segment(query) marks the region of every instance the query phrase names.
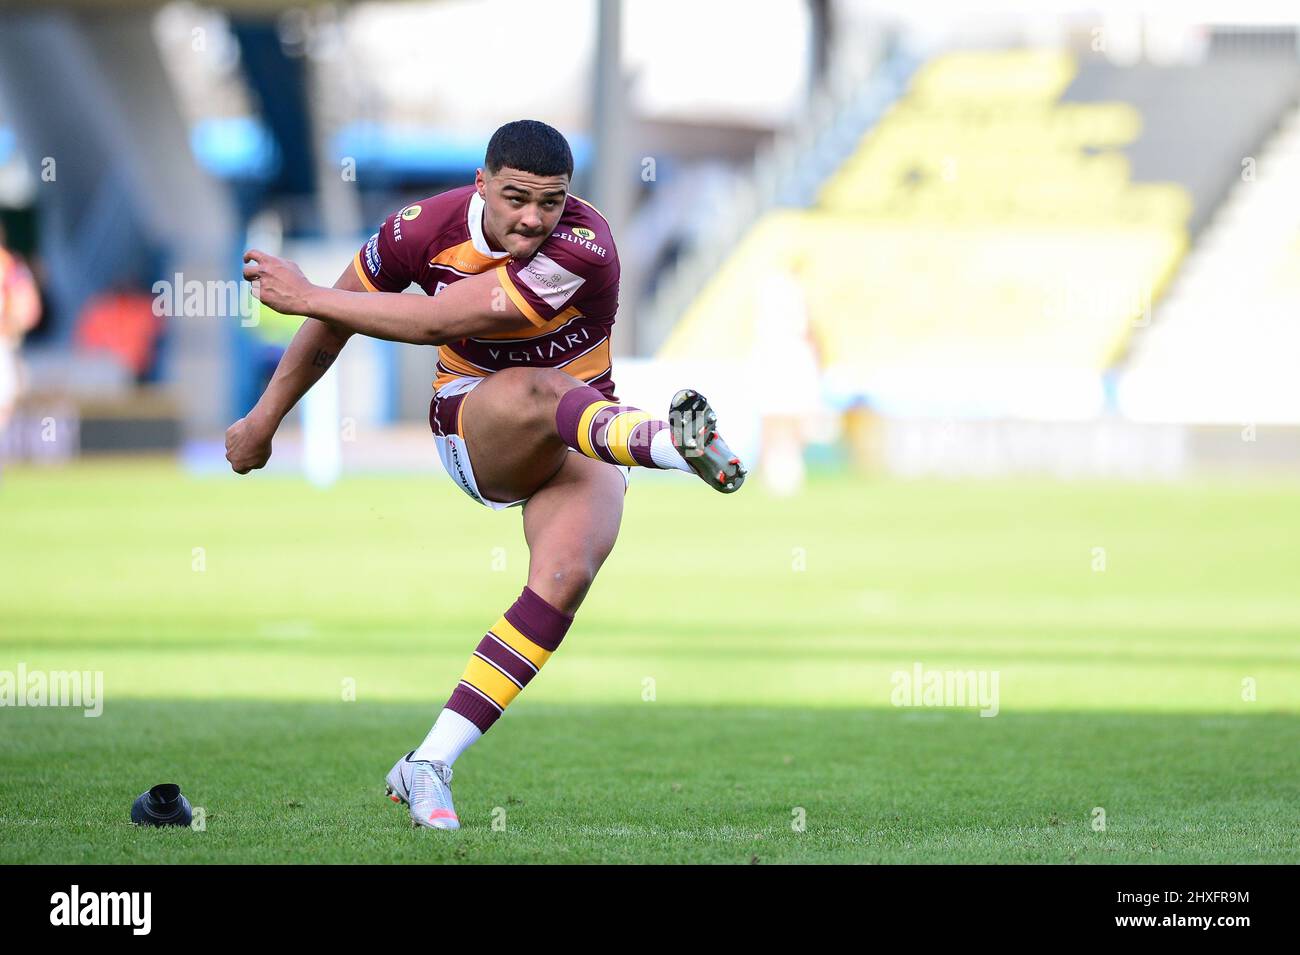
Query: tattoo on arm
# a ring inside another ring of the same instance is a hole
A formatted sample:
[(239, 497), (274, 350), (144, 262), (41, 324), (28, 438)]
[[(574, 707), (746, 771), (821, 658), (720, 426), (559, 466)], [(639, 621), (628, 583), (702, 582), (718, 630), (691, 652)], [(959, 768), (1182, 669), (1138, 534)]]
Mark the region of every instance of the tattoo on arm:
[(337, 353), (332, 353), (322, 349), (318, 349), (312, 361), (312, 366), (323, 369), (328, 369), (337, 357)]

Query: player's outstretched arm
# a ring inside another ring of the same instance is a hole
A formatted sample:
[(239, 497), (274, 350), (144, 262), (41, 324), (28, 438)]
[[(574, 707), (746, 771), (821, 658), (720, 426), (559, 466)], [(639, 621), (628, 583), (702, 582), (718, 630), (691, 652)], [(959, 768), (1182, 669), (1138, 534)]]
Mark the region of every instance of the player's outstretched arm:
[[(226, 431), (226, 456), (233, 470), (241, 474), (263, 467), (271, 455), (273, 438), (283, 419), (298, 401), (324, 374), (333, 363), (352, 333), (336, 326), (308, 317), (300, 327), (281, 359), (272, 378), (260, 399), (250, 412)], [(363, 285), (350, 265), (335, 284), (335, 288), (343, 290), (361, 290)]]
[(313, 316), (339, 329), (382, 339), (424, 345), (440, 345), (485, 332), (525, 330), (535, 327), (501, 287), (493, 271), (466, 278), (451, 284), (435, 297), (408, 295), (401, 293), (350, 291), (336, 287), (328, 289), (311, 284), (293, 263), (254, 249), (245, 253), (244, 278), (254, 284), (254, 293), (260, 301), (279, 311)]

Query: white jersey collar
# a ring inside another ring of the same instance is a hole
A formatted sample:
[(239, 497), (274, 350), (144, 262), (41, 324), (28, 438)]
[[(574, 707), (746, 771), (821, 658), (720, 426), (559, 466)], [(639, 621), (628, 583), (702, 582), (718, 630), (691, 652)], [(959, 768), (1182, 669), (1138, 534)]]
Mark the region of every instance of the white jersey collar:
[(483, 233), (482, 221), (485, 202), (476, 189), (471, 195), (468, 207), (468, 228), (475, 250), (485, 256), (496, 259), (509, 258), (510, 252), (492, 250)]

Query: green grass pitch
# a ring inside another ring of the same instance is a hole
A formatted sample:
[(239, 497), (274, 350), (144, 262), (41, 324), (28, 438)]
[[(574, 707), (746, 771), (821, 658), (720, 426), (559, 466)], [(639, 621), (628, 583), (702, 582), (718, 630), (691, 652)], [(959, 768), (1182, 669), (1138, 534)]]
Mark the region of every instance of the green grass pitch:
[[(467, 500), (442, 476), (350, 479), (325, 492), (287, 478), (201, 479), (155, 463), (7, 470), (0, 487), (0, 670), (102, 670), (103, 716), (55, 707), (0, 708), (0, 862), (1300, 862), (1300, 490), (1275, 483), (1107, 484), (870, 481), (823, 474), (797, 500), (770, 499), (757, 483), (726, 499), (678, 475), (634, 474), (621, 538), (561, 649), (495, 728), (457, 763), (454, 790), (464, 827), (458, 834), (411, 830), (404, 811), (382, 798), (382, 778), (394, 760), (421, 740), (476, 642), (523, 587), (527, 560), (517, 510), (493, 514)], [(892, 673), (924, 669), (998, 671), (999, 714), (983, 719), (974, 708), (891, 706)], [(205, 830), (138, 831), (127, 820), (132, 798), (158, 781), (176, 781), (206, 814)]]

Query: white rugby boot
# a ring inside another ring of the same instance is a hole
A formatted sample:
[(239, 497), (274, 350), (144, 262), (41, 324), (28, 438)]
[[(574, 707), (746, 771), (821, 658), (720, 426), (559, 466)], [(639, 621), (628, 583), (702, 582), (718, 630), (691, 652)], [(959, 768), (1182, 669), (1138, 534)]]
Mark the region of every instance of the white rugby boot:
[(413, 751), (398, 760), (386, 778), (386, 793), (392, 801), (407, 804), (413, 826), (447, 830), (455, 830), (461, 828), (453, 805), (450, 786), (453, 769), (444, 763), (412, 760)]

